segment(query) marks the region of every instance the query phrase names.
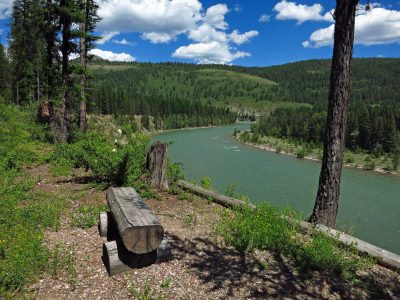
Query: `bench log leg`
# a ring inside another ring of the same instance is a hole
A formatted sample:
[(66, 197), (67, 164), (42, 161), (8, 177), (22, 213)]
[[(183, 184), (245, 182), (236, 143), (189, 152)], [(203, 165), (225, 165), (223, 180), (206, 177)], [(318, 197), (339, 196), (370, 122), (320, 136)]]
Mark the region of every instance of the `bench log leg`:
[(159, 247), (155, 250), (151, 252), (144, 254), (136, 254), (128, 251), (120, 240), (115, 240), (104, 243), (103, 248), (103, 260), (107, 270), (110, 276), (116, 275), (134, 268), (141, 268), (149, 266), (152, 264), (164, 262), (169, 260), (171, 256), (171, 249), (168, 241), (164, 239)]

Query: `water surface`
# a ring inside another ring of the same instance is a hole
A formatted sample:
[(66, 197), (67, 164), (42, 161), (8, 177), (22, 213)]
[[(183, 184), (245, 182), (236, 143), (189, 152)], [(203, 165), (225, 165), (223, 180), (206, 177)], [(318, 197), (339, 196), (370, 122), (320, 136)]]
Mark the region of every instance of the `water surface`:
[[(233, 139), (232, 134), (235, 127), (242, 130), (249, 128), (249, 124), (237, 124), (223, 127), (172, 131), (157, 135), (152, 139), (172, 143), (169, 148), (169, 157), (172, 161), (182, 163), (186, 179), (192, 179), (199, 180), (205, 176), (211, 177), (213, 186), (218, 192), (224, 193), (228, 184), (234, 183), (239, 184), (237, 193), (249, 196), (252, 202), (268, 201), (279, 206), (288, 206), (303, 211), (306, 217), (312, 212), (316, 194), (320, 167), (320, 163), (261, 150), (242, 144)], [(343, 171), (337, 226), (351, 231), (353, 235), (390, 251), (400, 254), (400, 177), (380, 174), (346, 167)]]

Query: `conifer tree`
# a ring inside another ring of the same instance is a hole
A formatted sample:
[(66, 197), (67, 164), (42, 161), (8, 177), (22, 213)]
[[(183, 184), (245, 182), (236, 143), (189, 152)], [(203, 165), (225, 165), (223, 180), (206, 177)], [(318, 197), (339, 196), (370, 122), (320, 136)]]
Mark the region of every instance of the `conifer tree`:
[(0, 42), (0, 97), (2, 97), (7, 100), (9, 100), (10, 94), (10, 72), (9, 74), (10, 66), (9, 61), (6, 55), (5, 49), (3, 45)]

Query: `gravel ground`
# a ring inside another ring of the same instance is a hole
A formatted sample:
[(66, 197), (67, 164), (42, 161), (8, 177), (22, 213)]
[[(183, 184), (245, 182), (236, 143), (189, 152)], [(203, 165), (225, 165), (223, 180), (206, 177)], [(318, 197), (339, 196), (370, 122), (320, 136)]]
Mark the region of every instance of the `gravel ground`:
[[(105, 239), (100, 237), (96, 226), (86, 229), (74, 228), (68, 218), (68, 212), (62, 219), (61, 226), (58, 231), (45, 231), (45, 243), (52, 250), (58, 245), (62, 245), (65, 256), (72, 255), (75, 272), (64, 270), (55, 274), (43, 273), (38, 281), (28, 289), (35, 299), (221, 299), (400, 299), (400, 275), (380, 266), (375, 266), (369, 270), (359, 274), (359, 285), (347, 283), (340, 279), (323, 273), (317, 274), (311, 278), (305, 278), (284, 258), (274, 256), (267, 252), (259, 252), (243, 255), (232, 248), (225, 246), (213, 232), (213, 226), (218, 219), (218, 213), (224, 208), (196, 197), (189, 201), (178, 200), (175, 196), (164, 193), (159, 195), (160, 200), (148, 200), (147, 202), (159, 218), (171, 243), (172, 251), (172, 259), (168, 262), (130, 271), (122, 274), (109, 277), (102, 261), (102, 247)], [(45, 167), (40, 167), (41, 181), (37, 188), (57, 193), (66, 189), (82, 190), (82, 184), (55, 182)], [(71, 209), (83, 203), (105, 203), (105, 192), (90, 190), (83, 198), (70, 201)], [(150, 298), (140, 298), (147, 293)]]

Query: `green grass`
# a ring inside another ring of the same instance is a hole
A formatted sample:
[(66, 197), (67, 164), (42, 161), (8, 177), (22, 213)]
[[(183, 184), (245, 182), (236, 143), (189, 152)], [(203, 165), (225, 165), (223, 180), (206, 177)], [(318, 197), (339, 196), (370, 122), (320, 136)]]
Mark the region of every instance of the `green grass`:
[(71, 222), (73, 226), (85, 229), (85, 228), (89, 228), (96, 225), (98, 223), (99, 217), (100, 212), (104, 212), (108, 211), (108, 206), (103, 204), (98, 205), (80, 206), (78, 208), (73, 211), (70, 217)]
[(225, 242), (230, 245), (243, 252), (252, 251), (256, 249), (261, 250), (270, 251), (277, 255), (282, 255), (288, 257), (303, 275), (310, 275), (314, 271), (326, 272), (345, 279), (352, 280), (356, 278), (356, 271), (367, 267), (376, 262), (372, 259), (359, 256), (353, 247), (345, 246), (341, 245), (335, 238), (316, 232), (309, 236), (302, 235), (297, 221), (289, 221), (281, 216), (288, 216), (294, 220), (300, 220), (300, 216), (294, 212), (288, 209), (281, 209), (272, 206), (267, 203), (263, 203), (254, 210), (248, 207), (239, 208), (233, 211), (225, 210), (222, 214), (219, 222), (216, 227), (216, 232), (223, 237)]
[(277, 85), (277, 83), (273, 81), (257, 76), (241, 73), (228, 70), (208, 69), (201, 69), (198, 71), (200, 75), (200, 79), (209, 79), (213, 80), (226, 79), (238, 81), (244, 81), (242, 80), (256, 82), (265, 85)]

